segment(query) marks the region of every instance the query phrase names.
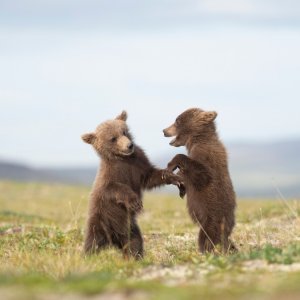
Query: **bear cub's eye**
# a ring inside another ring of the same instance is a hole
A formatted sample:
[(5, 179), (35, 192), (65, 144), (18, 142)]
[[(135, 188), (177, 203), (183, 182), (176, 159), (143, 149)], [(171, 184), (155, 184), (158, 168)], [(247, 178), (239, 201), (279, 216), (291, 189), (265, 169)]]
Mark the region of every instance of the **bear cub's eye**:
[(118, 138), (115, 137), (111, 138), (111, 142), (115, 142), (117, 139)]

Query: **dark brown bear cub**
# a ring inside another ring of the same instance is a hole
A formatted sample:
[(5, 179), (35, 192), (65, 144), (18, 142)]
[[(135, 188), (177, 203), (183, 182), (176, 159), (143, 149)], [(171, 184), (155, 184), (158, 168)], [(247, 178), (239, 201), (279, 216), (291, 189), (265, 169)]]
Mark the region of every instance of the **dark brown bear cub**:
[(107, 121), (99, 125), (94, 133), (83, 134), (82, 138), (85, 142), (92, 145), (100, 157), (102, 161), (91, 192), (89, 212), (85, 240), (84, 249), (86, 253), (96, 252), (109, 245), (115, 246), (123, 251), (124, 256), (128, 257), (130, 255), (138, 259), (143, 256), (143, 239), (138, 225), (136, 219), (137, 214), (142, 210), (142, 190), (149, 189), (165, 184), (171, 184), (180, 185), (180, 178), (169, 171), (156, 169), (149, 161), (141, 148), (134, 144), (132, 137), (126, 124), (127, 115), (125, 111), (115, 119)]
[(218, 113), (206, 111), (197, 108), (193, 108), (184, 112), (178, 116), (174, 124), (164, 130), (164, 135), (167, 137), (176, 136), (169, 144), (176, 147), (185, 146), (188, 152), (188, 156), (181, 154), (176, 155), (168, 165), (168, 169), (172, 171), (179, 169), (179, 173), (183, 178), (187, 196), (187, 205), (189, 213), (194, 222), (199, 224), (200, 230), (198, 240), (200, 252), (213, 251), (216, 245), (220, 244), (223, 251), (235, 250), (234, 245), (230, 241), (229, 237), (235, 224), (235, 216), (234, 212), (236, 207), (235, 194), (229, 174), (225, 147), (219, 139), (216, 130), (215, 119)]

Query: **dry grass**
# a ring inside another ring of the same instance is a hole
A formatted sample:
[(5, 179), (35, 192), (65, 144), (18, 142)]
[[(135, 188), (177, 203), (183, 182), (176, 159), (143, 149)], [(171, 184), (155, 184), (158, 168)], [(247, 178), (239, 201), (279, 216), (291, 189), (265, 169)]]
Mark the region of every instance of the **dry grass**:
[(178, 197), (152, 194), (147, 194), (145, 198), (145, 211), (139, 221), (144, 235), (146, 256), (141, 262), (125, 261), (117, 250), (110, 249), (91, 257), (84, 257), (81, 250), (89, 190), (86, 188), (55, 185), (27, 184), (0, 182), (0, 293), (8, 299), (55, 299), (63, 296), (67, 299), (81, 299), (88, 296), (92, 299), (103, 299), (108, 297), (112, 299), (194, 299), (202, 297), (206, 299), (229, 299), (236, 298), (275, 299), (300, 297), (300, 206), (298, 201), (288, 201), (284, 198), (276, 200), (242, 200), (238, 203), (237, 224), (232, 238), (239, 247), (239, 253), (232, 255), (200, 255), (196, 248), (197, 229), (190, 220), (185, 209), (185, 201)]

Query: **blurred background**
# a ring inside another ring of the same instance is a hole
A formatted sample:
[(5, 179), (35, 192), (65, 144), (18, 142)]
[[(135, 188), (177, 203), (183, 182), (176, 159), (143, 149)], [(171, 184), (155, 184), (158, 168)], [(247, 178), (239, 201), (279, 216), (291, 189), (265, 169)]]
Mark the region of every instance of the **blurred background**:
[(169, 140), (163, 137), (162, 129), (169, 125), (183, 110), (192, 107), (199, 107), (218, 111), (217, 123), (220, 136), (228, 149), (231, 172), (237, 193), (240, 197), (279, 197), (281, 192), (284, 197), (300, 197), (300, 128), (299, 123), (300, 101), (300, 2), (296, 0), (180, 0), (96, 0), (13, 0), (0, 0), (0, 178), (27, 181), (41, 181), (91, 185), (98, 165), (98, 158), (91, 148), (80, 140), (80, 135), (93, 129), (101, 122), (114, 117), (125, 108), (129, 114), (128, 122), (137, 143), (144, 148), (152, 161), (163, 168), (175, 153), (185, 153), (185, 148), (173, 149), (168, 145)]

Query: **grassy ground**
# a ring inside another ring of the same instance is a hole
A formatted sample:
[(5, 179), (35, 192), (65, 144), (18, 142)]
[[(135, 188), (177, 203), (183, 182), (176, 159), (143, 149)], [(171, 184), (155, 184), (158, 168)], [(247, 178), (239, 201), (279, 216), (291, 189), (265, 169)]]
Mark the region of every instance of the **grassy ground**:
[(93, 299), (268, 299), (300, 299), (300, 220), (298, 216), (300, 212), (300, 202), (275, 200), (254, 201), (246, 200), (238, 201), (237, 224), (232, 238), (240, 249), (239, 253), (232, 255), (200, 255), (196, 248), (197, 229), (191, 222), (185, 210), (185, 201), (178, 197), (149, 194), (145, 196), (145, 211), (139, 220), (144, 236), (146, 257), (141, 261), (124, 261), (120, 253), (112, 248), (97, 255), (85, 258), (82, 254), (83, 232), (86, 214), (89, 190), (85, 188), (54, 185), (31, 184), (0, 182), (0, 291), (1, 299)]

